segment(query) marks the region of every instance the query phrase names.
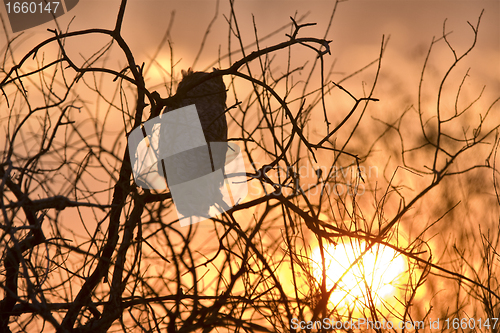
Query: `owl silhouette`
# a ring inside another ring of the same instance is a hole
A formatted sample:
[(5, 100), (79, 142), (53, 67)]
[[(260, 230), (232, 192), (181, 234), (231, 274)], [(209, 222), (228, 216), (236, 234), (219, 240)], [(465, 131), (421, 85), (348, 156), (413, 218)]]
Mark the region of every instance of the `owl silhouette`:
[[(221, 75), (203, 81), (203, 77), (210, 74), (205, 72), (194, 72), (190, 69), (182, 72), (183, 77), (177, 88), (178, 97), (163, 110), (162, 114), (186, 106), (195, 104), (201, 125), (209, 150), (211, 165), (200, 166), (200, 160), (195, 151), (190, 155), (183, 154), (178, 163), (174, 161), (176, 178), (180, 176), (185, 180), (193, 180), (190, 171), (197, 170), (195, 174), (201, 172), (198, 170), (206, 168), (205, 173), (224, 168), (227, 145), (227, 123), (225, 115), (226, 105), (226, 88)], [(215, 204), (225, 207), (221, 192), (222, 182), (211, 183), (200, 178), (196, 180), (197, 186), (190, 195), (190, 200), (179, 202), (175, 202), (178, 212), (185, 216), (191, 216), (193, 211), (202, 212), (204, 217), (209, 217), (209, 208)], [(173, 144), (159, 138), (159, 150), (163, 151), (161, 146)], [(170, 174), (167, 173), (167, 185)]]

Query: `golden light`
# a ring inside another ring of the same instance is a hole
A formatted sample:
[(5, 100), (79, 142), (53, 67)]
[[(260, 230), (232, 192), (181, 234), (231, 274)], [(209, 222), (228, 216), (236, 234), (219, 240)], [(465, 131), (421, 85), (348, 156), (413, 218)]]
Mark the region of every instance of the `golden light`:
[[(375, 245), (360, 257), (368, 245), (363, 241), (355, 241), (351, 243), (328, 244), (324, 246), (324, 253), (327, 291), (331, 289), (338, 283), (330, 297), (330, 303), (338, 309), (352, 309), (363, 304), (369, 304), (371, 299), (375, 305), (383, 299), (387, 299), (395, 294), (398, 280), (405, 270), (405, 258), (389, 247), (382, 245)], [(319, 285), (323, 278), (323, 264), (319, 246), (312, 253), (312, 261), (313, 275)]]

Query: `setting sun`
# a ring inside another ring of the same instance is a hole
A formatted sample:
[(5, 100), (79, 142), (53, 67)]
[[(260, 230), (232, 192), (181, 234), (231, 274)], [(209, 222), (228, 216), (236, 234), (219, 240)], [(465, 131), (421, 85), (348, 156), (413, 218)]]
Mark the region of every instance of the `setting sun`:
[[(405, 270), (405, 263), (402, 256), (398, 256), (396, 252), (389, 247), (381, 245), (375, 245), (349, 269), (349, 268), (363, 252), (368, 244), (362, 241), (355, 243), (341, 243), (337, 245), (326, 245), (324, 249), (326, 276), (326, 286), (328, 290), (332, 289), (335, 283), (339, 283), (330, 296), (330, 303), (340, 308), (354, 308), (357, 302), (367, 303), (367, 293), (371, 291), (371, 297), (375, 303), (394, 294), (397, 280)], [(319, 284), (322, 279), (322, 261), (319, 247), (312, 252), (313, 274)]]

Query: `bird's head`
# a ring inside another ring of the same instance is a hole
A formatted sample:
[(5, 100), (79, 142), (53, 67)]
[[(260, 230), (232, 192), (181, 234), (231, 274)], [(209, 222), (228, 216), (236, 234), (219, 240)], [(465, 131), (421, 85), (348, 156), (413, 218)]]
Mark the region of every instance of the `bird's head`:
[(191, 68), (186, 71), (182, 69), (183, 80), (178, 84), (177, 93), (189, 98), (201, 98), (209, 96), (212, 98), (218, 98), (224, 103), (226, 99), (226, 88), (223, 79), (221, 75), (213, 76), (216, 69), (211, 73), (203, 72), (193, 72)]

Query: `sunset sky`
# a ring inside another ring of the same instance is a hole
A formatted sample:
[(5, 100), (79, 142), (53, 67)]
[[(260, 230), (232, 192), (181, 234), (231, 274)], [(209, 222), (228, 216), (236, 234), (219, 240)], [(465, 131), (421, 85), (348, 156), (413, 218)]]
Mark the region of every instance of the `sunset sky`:
[[(375, 93), (380, 102), (372, 104), (371, 115), (385, 119), (399, 115), (405, 107), (416, 103), (416, 93), (423, 64), (433, 37), (438, 38), (443, 34), (443, 23), (446, 19), (446, 32), (452, 32), (448, 39), (458, 53), (464, 52), (472, 43), (473, 33), (468, 21), (474, 26), (483, 10), (476, 47), (462, 64), (457, 81), (471, 67), (464, 96), (474, 98), (480, 93), (482, 86), (486, 86), (481, 102), (488, 106), (500, 90), (500, 1), (347, 1), (338, 3), (332, 25), (327, 27), (335, 5), (334, 1), (253, 1), (247, 0), (235, 2), (235, 10), (241, 35), (248, 54), (255, 50), (255, 32), (261, 38), (285, 27), (271, 37), (260, 41), (261, 48), (287, 40), (286, 33), (290, 33), (290, 17), (302, 18), (301, 23), (318, 23), (300, 31), (299, 37), (324, 37), (331, 40), (331, 56), (326, 57), (327, 67), (334, 63), (332, 80), (340, 80), (378, 58), (383, 37), (388, 44), (383, 57), (380, 77)], [(168, 76), (161, 68), (170, 70), (170, 52), (168, 42), (159, 47), (170, 25), (168, 39), (171, 43), (177, 78), (182, 69), (207, 70), (213, 66), (218, 67), (217, 60), (219, 56), (223, 57), (220, 66), (225, 69), (230, 65), (228, 58), (224, 58), (228, 51), (228, 19), (230, 9), (227, 1), (215, 1), (133, 1), (128, 1), (123, 24), (122, 35), (132, 50), (137, 64), (145, 63), (147, 69), (146, 86), (151, 91), (157, 90), (165, 97), (164, 77)], [(58, 19), (58, 28), (71, 31), (96, 28), (113, 29), (120, 1), (100, 1), (84, 0), (72, 10)], [(78, 65), (82, 63), (105, 45), (109, 39), (93, 33), (93, 35), (66, 39), (67, 52)], [(14, 42), (14, 57), (17, 61), (30, 49), (52, 35), (47, 29), (55, 27), (53, 21), (27, 30)], [(452, 52), (442, 43), (434, 49), (428, 69), (433, 80), (442, 75), (453, 59)], [(363, 83), (373, 80), (374, 68), (342, 84), (358, 97), (365, 93)], [(116, 48), (106, 57), (106, 66), (119, 71), (127, 64), (123, 54)], [(345, 110), (338, 114), (334, 111), (341, 108), (337, 99), (328, 98), (326, 102), (332, 113), (332, 119), (344, 117)], [(215, 19), (198, 62), (193, 64), (206, 30), (215, 16)], [(297, 46), (295, 56), (306, 61), (315, 57)], [(276, 73), (283, 72), (286, 63), (276, 62)], [(231, 36), (231, 50), (238, 50), (237, 40)], [(109, 117), (121, 122), (121, 114), (112, 112)], [(5, 34), (0, 34), (0, 47), (5, 45)], [(233, 63), (242, 56), (237, 51), (232, 57)], [(6, 23), (5, 7), (0, 14)], [(9, 38), (16, 36), (7, 28)], [(43, 50), (49, 54), (52, 49), (48, 47)], [(90, 102), (88, 108), (95, 108)], [(45, 61), (51, 58), (47, 54)], [(156, 54), (156, 61), (151, 61)]]
[[(326, 38), (333, 40), (331, 55), (337, 59), (339, 71), (348, 71), (363, 62), (374, 57), (380, 45), (382, 35), (391, 36), (387, 57), (391, 59), (387, 63), (409, 66), (412, 60), (421, 65), (420, 57), (427, 49), (432, 37), (442, 33), (443, 21), (447, 18), (448, 31), (454, 30), (450, 40), (457, 43), (468, 43), (472, 34), (467, 22), (475, 23), (482, 9), (485, 10), (480, 28), (479, 40), (475, 54), (481, 60), (477, 69), (484, 75), (496, 77), (497, 85), (500, 74), (500, 6), (498, 1), (353, 1), (339, 2), (332, 26)], [(171, 33), (171, 39), (177, 60), (182, 59), (178, 69), (191, 66), (205, 31), (216, 11), (216, 1), (207, 0), (201, 1), (145, 1), (133, 0), (128, 2), (123, 28), (123, 36), (133, 50), (137, 63), (148, 62), (163, 38), (171, 19), (171, 12), (176, 11)], [(246, 1), (236, 1), (235, 10), (239, 18), (240, 30), (248, 45), (254, 41), (254, 30), (252, 26), (252, 14), (255, 18), (259, 35), (264, 36), (290, 22), (289, 17), (307, 15), (303, 22), (316, 22), (318, 26), (306, 28), (303, 34), (323, 36), (334, 6), (334, 1)], [(70, 30), (97, 28), (113, 29), (120, 1), (103, 1), (83, 0), (72, 11), (59, 18), (59, 25), (64, 31), (71, 19)], [(206, 44), (204, 55), (196, 69), (204, 69), (216, 58), (220, 44), (222, 55), (227, 49), (228, 28), (224, 16), (228, 17), (228, 1), (220, 1), (218, 15)], [(52, 22), (25, 31), (23, 38), (30, 42), (22, 42), (27, 47), (51, 35), (45, 29), (55, 27)], [(264, 41), (261, 47), (285, 38), (288, 29), (269, 40)], [(158, 55), (168, 57), (168, 49), (164, 48)], [(4, 45), (5, 37), (3, 33), (0, 39), (0, 45)], [(6, 20), (5, 9), (2, 5), (1, 15)]]
[[(271, 37), (260, 41), (261, 48), (287, 40), (286, 33), (290, 33), (290, 17), (302, 18), (301, 23), (314, 22), (318, 25), (304, 28), (298, 36), (305, 37), (324, 37), (332, 41), (331, 48), (332, 55), (326, 58), (327, 66), (334, 64), (332, 80), (340, 80), (376, 59), (379, 55), (382, 40), (389, 40), (383, 57), (381, 73), (375, 94), (381, 101), (372, 106), (372, 116), (398, 115), (408, 105), (414, 104), (421, 70), (433, 37), (439, 38), (443, 32), (443, 23), (446, 19), (446, 32), (452, 32), (448, 39), (458, 53), (464, 52), (472, 43), (473, 33), (468, 21), (474, 26), (483, 10), (476, 48), (465, 60), (459, 72), (460, 76), (470, 67), (465, 96), (471, 98), (480, 93), (482, 85), (486, 85), (483, 97), (485, 107), (500, 90), (500, 1), (347, 1), (338, 3), (332, 25), (328, 29), (328, 23), (336, 4), (332, 1), (244, 1), (235, 2), (235, 11), (244, 45), (248, 46), (247, 53), (255, 50), (255, 32), (261, 38), (287, 26)], [(228, 29), (229, 5), (227, 1), (215, 1), (134, 1), (128, 2), (123, 23), (122, 35), (132, 50), (137, 64), (144, 64), (149, 70), (146, 76), (146, 86), (151, 91), (158, 90), (164, 97), (166, 93), (163, 79), (166, 75), (161, 68), (170, 70), (170, 55), (168, 42), (159, 48), (167, 30), (171, 25), (169, 40), (172, 45), (176, 76), (183, 69), (205, 70), (218, 66), (217, 59), (228, 53)], [(72, 31), (95, 28), (113, 29), (120, 1), (98, 1), (84, 0), (72, 10), (58, 19), (59, 29)], [(82, 64), (110, 39), (94, 34), (66, 40), (67, 52), (77, 64)], [(53, 21), (27, 30), (14, 42), (14, 57), (17, 61), (30, 49), (52, 35), (47, 29), (55, 27)], [(453, 59), (452, 53), (442, 42), (432, 53), (429, 75), (442, 75)], [(373, 69), (352, 80), (347, 80), (343, 85), (358, 97), (364, 94), (363, 82), (373, 81)], [(106, 66), (121, 71), (126, 63), (123, 54), (116, 48), (108, 56)], [(214, 16), (215, 19), (198, 62), (193, 64), (206, 30)], [(304, 57), (304, 61), (311, 59), (311, 54), (297, 47), (296, 58)], [(231, 51), (239, 48), (236, 39), (231, 36)], [(220, 66), (225, 69), (230, 65), (228, 58), (222, 58)], [(285, 63), (275, 63), (277, 73), (284, 70)], [(0, 46), (4, 46), (6, 37), (4, 33), (0, 37)], [(232, 57), (233, 62), (241, 58), (241, 53), (235, 53)], [(329, 98), (326, 102), (336, 107), (337, 100)], [(2, 18), (6, 21), (5, 8), (1, 7)], [(122, 118), (119, 113), (111, 113), (110, 117)], [(9, 38), (16, 36), (7, 28)]]
[[(476, 133), (492, 131), (488, 140), (493, 141), (496, 126), (500, 123), (499, 107), (495, 104), (500, 92), (500, 1), (402, 1), (354, 0), (337, 3), (325, 0), (279, 1), (236, 0), (234, 9), (240, 36), (247, 55), (257, 49), (256, 34), (261, 49), (289, 40), (291, 16), (301, 23), (317, 23), (300, 30), (299, 36), (331, 39), (331, 55), (325, 57), (325, 73), (329, 74), (324, 101), (332, 124), (337, 125), (351, 110), (354, 99), (368, 96), (376, 78), (377, 83), (372, 96), (380, 101), (370, 101), (366, 110), (361, 106), (322, 147), (311, 145), (323, 153), (315, 164), (307, 164), (308, 174), (297, 188), (317, 187), (321, 177), (317, 171), (322, 162), (343, 165), (349, 173), (336, 184), (347, 184), (352, 178), (360, 182), (356, 157), (360, 156), (362, 167), (374, 167), (377, 173), (366, 180), (369, 195), (333, 198), (331, 207), (318, 205), (322, 211), (309, 217), (337, 225), (341, 229), (362, 231), (356, 241), (379, 232), (394, 218), (396, 239), (401, 248), (422, 236), (438, 255), (448, 255), (455, 236), (468, 233), (464, 225), (476, 232), (478, 224), (497, 229), (497, 193), (493, 187), (498, 165), (486, 170), (484, 161), (493, 156), (491, 142), (474, 148), (472, 158), (463, 153), (449, 168), (461, 174), (427, 193), (401, 217), (398, 211), (438, 177), (438, 171), (451, 155), (446, 149), (464, 151), (477, 139)], [(76, 149), (70, 163), (62, 159), (70, 173), (46, 180), (66, 190), (81, 169), (87, 178), (84, 192), (110, 203), (135, 110), (137, 87), (113, 79), (108, 73), (88, 73), (72, 88), (64, 86), (77, 75), (72, 68), (51, 67), (41, 74), (35, 69), (57, 58), (58, 46), (53, 42), (24, 64), (22, 71), (35, 73), (11, 83), (5, 97), (25, 94), (16, 82), (29, 82), (29, 104), (18, 97), (12, 108), (47, 104), (50, 88), (56, 101), (58, 90), (70, 89), (75, 103), (66, 116), (82, 136), (59, 132), (62, 151)], [(181, 70), (207, 71), (214, 67), (226, 68), (243, 57), (239, 43), (227, 21), (231, 17), (229, 1), (173, 1), (133, 0), (128, 2), (121, 32), (139, 67), (144, 63), (146, 88), (149, 92), (158, 91), (163, 98), (168, 96), (172, 66), (174, 81), (180, 78)], [(250, 84), (239, 78), (230, 86), (232, 73), (223, 78), (228, 89), (228, 105), (232, 105), (237, 91), (249, 110), (235, 108), (228, 111), (229, 135), (236, 142), (245, 140), (260, 148), (249, 148), (247, 157), (263, 163), (275, 153), (270, 131), (280, 132), (282, 143), (289, 139), (288, 117), (271, 101), (261, 109), (246, 89)], [(310, 68), (295, 72), (287, 67), (288, 49), (268, 55), (276, 57), (265, 74), (273, 78), (292, 72), (290, 82), (304, 84), (303, 98), (317, 108), (302, 119), (303, 132), (312, 143), (332, 130), (325, 124), (320, 103), (310, 102), (321, 93), (318, 68), (307, 78)], [(73, 10), (58, 18), (57, 25), (63, 32), (99, 28), (113, 30), (120, 4), (118, 0), (81, 0)], [(14, 34), (8, 25), (5, 8), (0, 5), (0, 13), (7, 31), (0, 35), (0, 59), (6, 59), (6, 71), (39, 43), (53, 36), (54, 21)], [(65, 50), (77, 66), (82, 66), (106, 45), (110, 37), (98, 34), (66, 38)], [(75, 210), (67, 209), (56, 216), (65, 218), (68, 233), (91, 236), (93, 231), (106, 225), (105, 211), (94, 214), (93, 208), (77, 216)], [(264, 254), (269, 246), (278, 259), (288, 250), (282, 243), (287, 216), (276, 208), (266, 221), (261, 241)], [(26, 150), (39, 149), (36, 132), (46, 124), (32, 116), (33, 130), (26, 124), (26, 134), (14, 148), (20, 157)], [(116, 45), (94, 65), (121, 72), (128, 64), (122, 50)], [(297, 246), (305, 258), (322, 242), (307, 224), (301, 224), (304, 232)], [(473, 44), (475, 27), (481, 15), (476, 47), (455, 69), (439, 95), (439, 85), (454, 61), (453, 49), (460, 56)], [(265, 203), (235, 212), (235, 221), (241, 218), (242, 230), (254, 226)], [(294, 45), (291, 68), (313, 63), (317, 53), (301, 45)], [(81, 167), (80, 161), (97, 157), (85, 140), (93, 135), (92, 130), (99, 131), (99, 148), (110, 148), (93, 161), (97, 169)], [(422, 94), (422, 108), (417, 110), (420, 78), (431, 42), (443, 35), (443, 28), (450, 44), (441, 41), (434, 46), (426, 68)], [(293, 167), (303, 166), (313, 160), (296, 136), (290, 152), (298, 146)], [(200, 233), (194, 242), (201, 254), (204, 247), (213, 252), (219, 245), (218, 235), (206, 240), (207, 233)], [(284, 126), (256, 125), (266, 112), (276, 112)], [(0, 120), (14, 128), (18, 118), (2, 112), (7, 99), (0, 95)], [(263, 196), (266, 183), (258, 177), (244, 174), (260, 192), (252, 193), (252, 199)], [(438, 123), (446, 128), (435, 144), (433, 133), (440, 116), (451, 118)], [(286, 95), (291, 111), (298, 113), (300, 101)], [(466, 113), (456, 116), (458, 107), (465, 108), (480, 95), (481, 99)], [(148, 228), (163, 228), (166, 222), (150, 219)], [(383, 42), (387, 43), (377, 77), (377, 62)], [(282, 94), (289, 82), (283, 79), (276, 87), (277, 95)], [(467, 249), (476, 257), (482, 249), (475, 243)], [(210, 30), (199, 58), (195, 61), (208, 26)], [(197, 226), (216, 229), (221, 226), (211, 221)], [(302, 203), (303, 214), (310, 214), (312, 205)], [(45, 121), (61, 114), (49, 109)], [(255, 131), (245, 137), (242, 123), (244, 131), (255, 124)], [(492, 104), (488, 122), (480, 124)], [(469, 164), (474, 163), (473, 171), (462, 174)], [(163, 263), (154, 274), (165, 274)], [(417, 253), (427, 261), (427, 249)], [(5, 135), (0, 131), (0, 146), (4, 146)], [(341, 81), (345, 91), (331, 83)], [(13, 41), (11, 48), (6, 52), (7, 40)], [(146, 106), (143, 121), (151, 114)], [(53, 72), (60, 75), (49, 84)], [(237, 122), (248, 115), (250, 122)], [(250, 65), (258, 67), (261, 57)], [(293, 202), (297, 189), (288, 199)], [(372, 67), (359, 71), (373, 61)], [(452, 212), (438, 223), (446, 212)], [(462, 88), (460, 81), (468, 77)], [(6, 73), (0, 72), (0, 82)], [(218, 277), (217, 269), (210, 272)], [(399, 268), (406, 269), (404, 261)]]

